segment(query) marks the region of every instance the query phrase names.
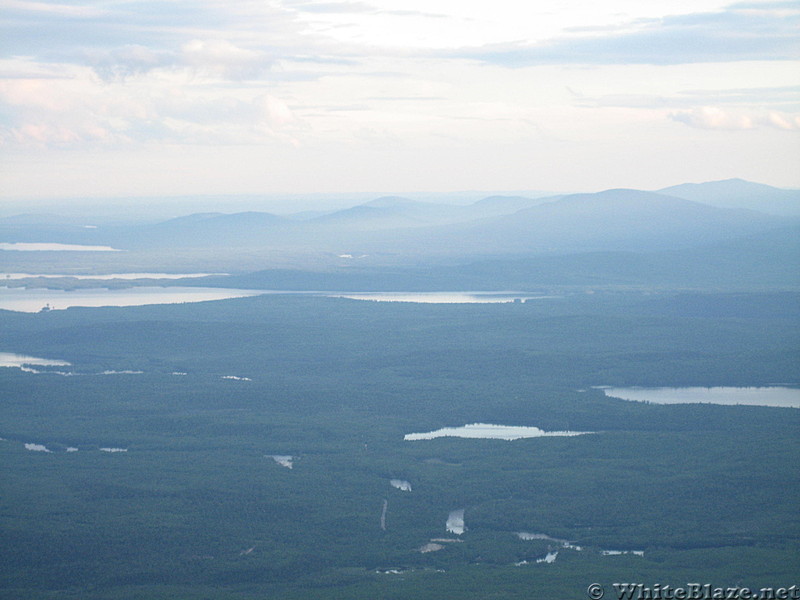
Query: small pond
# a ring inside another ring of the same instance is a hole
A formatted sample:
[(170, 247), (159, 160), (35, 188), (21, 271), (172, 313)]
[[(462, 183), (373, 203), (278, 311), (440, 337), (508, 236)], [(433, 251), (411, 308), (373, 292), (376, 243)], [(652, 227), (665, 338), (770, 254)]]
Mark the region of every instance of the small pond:
[(5, 367), (18, 368), (24, 371), (37, 373), (36, 369), (31, 369), (30, 366), (70, 366), (70, 363), (60, 360), (55, 360), (35, 357), (14, 353), (0, 352), (0, 367)]
[(463, 534), (466, 528), (465, 526), (464, 517), (465, 509), (458, 509), (450, 512), (446, 523), (446, 530), (450, 533), (458, 535)]
[(398, 490), (410, 492), (412, 489), (410, 482), (405, 480), (397, 479), (390, 479), (390, 485), (394, 488), (398, 489)]
[(289, 455), (266, 455), (271, 458), (279, 465), (289, 469), (293, 469), (293, 456)]
[(419, 440), (428, 440), (441, 437), (455, 437), (477, 439), (491, 439), (514, 440), (523, 438), (546, 437), (567, 437), (587, 434), (593, 432), (559, 431), (547, 432), (536, 427), (522, 426), (509, 426), (480, 423), (476, 423), (457, 427), (442, 428), (438, 430), (424, 433), (413, 433), (404, 435), (404, 440), (410, 441)]

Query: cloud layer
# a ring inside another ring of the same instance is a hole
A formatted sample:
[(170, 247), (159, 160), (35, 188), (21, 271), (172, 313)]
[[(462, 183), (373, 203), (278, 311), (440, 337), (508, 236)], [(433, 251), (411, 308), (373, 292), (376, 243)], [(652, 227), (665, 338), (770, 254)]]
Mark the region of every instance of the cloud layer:
[[(479, 144), (495, 150), (549, 144), (560, 152), (569, 144), (600, 144), (624, 134), (636, 145), (657, 132), (712, 131), (743, 135), (755, 131), (791, 134), (800, 128), (800, 82), (795, 75), (800, 59), (797, 34), (800, 10), (796, 2), (743, 2), (727, 5), (716, 0), (697, 0), (689, 13), (683, 0), (644, 3), (565, 0), (557, 12), (540, 3), (419, 1), (212, 0), (130, 1), (126, 3), (6, 0), (0, 32), (0, 142), (7, 152), (38, 152), (25, 155), (31, 169), (50, 152), (65, 150), (152, 151), (160, 145), (263, 147), (265, 152), (294, 152), (296, 173), (319, 166), (331, 147), (354, 165), (369, 164), (380, 146), (397, 153), (394, 161), (418, 155), (422, 165), (445, 149), (467, 161), (463, 144)], [(365, 171), (362, 187), (376, 185), (376, 165)], [(254, 173), (248, 190), (264, 182)]]
[(628, 24), (628, 28), (620, 31), (587, 32), (581, 31), (567, 37), (559, 37), (532, 44), (520, 43), (503, 44), (458, 52), (454, 55), (511, 67), (551, 64), (647, 64), (658, 65), (763, 60), (791, 60), (800, 57), (800, 43), (797, 33), (800, 23), (800, 8), (790, 9), (788, 3), (777, 9), (757, 9), (733, 7), (723, 11), (664, 17), (659, 19), (646, 19)]

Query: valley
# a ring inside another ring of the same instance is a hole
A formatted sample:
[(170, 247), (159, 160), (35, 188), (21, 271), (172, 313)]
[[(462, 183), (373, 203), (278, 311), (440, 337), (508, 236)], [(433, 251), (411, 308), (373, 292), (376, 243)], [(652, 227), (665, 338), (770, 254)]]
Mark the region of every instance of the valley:
[[(441, 223), (445, 212), (397, 230), (367, 210), (328, 217), (323, 227), (283, 244), (280, 218), (206, 216), (117, 231), (0, 223), (5, 242), (110, 245), (121, 252), (0, 250), (7, 276), (0, 297), (29, 294), (110, 299), (117, 295), (155, 295), (156, 304), (53, 306), (49, 311), (0, 310), (0, 385), (2, 389), (0, 524), (4, 535), (0, 596), (33, 600), (171, 598), (243, 599), (472, 598), (479, 592), (505, 598), (585, 597), (588, 584), (644, 579), (679, 586), (693, 580), (752, 587), (791, 585), (800, 564), (800, 522), (797, 511), (800, 411), (795, 405), (751, 406), (736, 388), (797, 392), (800, 375), (800, 296), (795, 218), (691, 204), (686, 213), (665, 196), (626, 192), (562, 198), (520, 209), (518, 198), (501, 202), (510, 215)], [(724, 401), (641, 402), (627, 392), (653, 388), (709, 388)], [(163, 304), (211, 291), (240, 297)], [(386, 198), (368, 208), (403, 207), (405, 203)], [(663, 224), (662, 236), (630, 222)]]

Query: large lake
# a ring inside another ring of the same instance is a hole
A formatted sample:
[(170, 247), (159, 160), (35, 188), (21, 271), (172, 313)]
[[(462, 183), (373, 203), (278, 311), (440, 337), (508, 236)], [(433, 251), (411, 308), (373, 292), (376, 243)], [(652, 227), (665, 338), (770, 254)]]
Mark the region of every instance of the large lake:
[(5, 279), (13, 280), (17, 279), (38, 278), (70, 278), (82, 280), (113, 280), (117, 279), (124, 280), (155, 279), (176, 279), (226, 275), (225, 273), (152, 273), (148, 272), (132, 273), (94, 274), (42, 274), (20, 273), (9, 273), (5, 272), (0, 274), (0, 280)]
[(507, 291), (480, 292), (465, 291), (461, 292), (455, 291), (453, 292), (377, 292), (363, 293), (359, 292), (335, 293), (327, 292), (323, 294), (330, 297), (338, 297), (359, 300), (385, 302), (434, 303), (443, 304), (486, 303), (509, 303), (550, 298), (554, 296), (531, 295), (527, 293)]
[(620, 388), (608, 387), (603, 388), (605, 395), (626, 400), (666, 404), (702, 403), (726, 405), (748, 405), (778, 407), (789, 407), (800, 408), (800, 388), (796, 388), (780, 386), (768, 387), (696, 387), (674, 388), (665, 387), (651, 388), (636, 387), (628, 388)]
[[(123, 289), (91, 288), (67, 291), (54, 289), (20, 287), (16, 288), (0, 287), (0, 309), (27, 312), (37, 312), (47, 305), (52, 309), (62, 309), (74, 306), (90, 307), (111, 306), (133, 306), (137, 305), (194, 302), (268, 294), (305, 295), (386, 302), (466, 304), (477, 303), (507, 303), (552, 298), (548, 296), (527, 295), (519, 292), (399, 292), (377, 292), (373, 293), (324, 291), (258, 290), (170, 286), (172, 287), (134, 287)], [(205, 273), (183, 274), (148, 273), (121, 273), (105, 275), (44, 275), (25, 273), (1, 273), (0, 279), (20, 279), (28, 277), (72, 277), (78, 279), (119, 279), (130, 280), (153, 279), (170, 279), (184, 277), (200, 277), (210, 275)]]
[(69, 251), (92, 252), (119, 252), (120, 250), (107, 246), (82, 245), (54, 243), (29, 243), (25, 242), (15, 243), (2, 242), (0, 245), (0, 250), (9, 251)]
[(0, 309), (24, 312), (37, 312), (48, 306), (52, 309), (65, 309), (71, 307), (132, 306), (156, 304), (167, 304), (208, 301), (259, 295), (263, 291), (220, 288), (180, 287), (135, 287), (123, 289), (107, 289), (103, 288), (68, 291), (39, 288), (12, 288), (0, 287)]

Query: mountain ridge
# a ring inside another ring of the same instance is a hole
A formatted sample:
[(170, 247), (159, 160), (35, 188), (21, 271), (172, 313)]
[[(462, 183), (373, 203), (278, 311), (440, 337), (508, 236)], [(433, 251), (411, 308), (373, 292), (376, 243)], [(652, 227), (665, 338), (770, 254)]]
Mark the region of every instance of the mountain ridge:
[(800, 190), (784, 189), (736, 178), (699, 183), (686, 183), (661, 189), (658, 193), (664, 193), (685, 199), (703, 202), (710, 205), (729, 208), (745, 208), (782, 216), (800, 216)]
[[(235, 265), (236, 256), (247, 256), (250, 263), (275, 264), (356, 264), (348, 257), (358, 257), (358, 265), (391, 266), (457, 261), (481, 260), (499, 256), (627, 251), (644, 252), (688, 248), (754, 235), (800, 221), (800, 217), (770, 215), (747, 208), (725, 208), (657, 192), (615, 187), (603, 191), (532, 199), (510, 196), (489, 196), (470, 205), (444, 205), (388, 195), (342, 210), (301, 220), (258, 210), (233, 213), (206, 212), (190, 214), (156, 223), (130, 226), (116, 225), (85, 229), (71, 225), (26, 226), (11, 219), (0, 220), (0, 241), (65, 243), (107, 245), (132, 252), (185, 253), (189, 257), (221, 258)], [(742, 182), (735, 181), (725, 184), (740, 188)]]

